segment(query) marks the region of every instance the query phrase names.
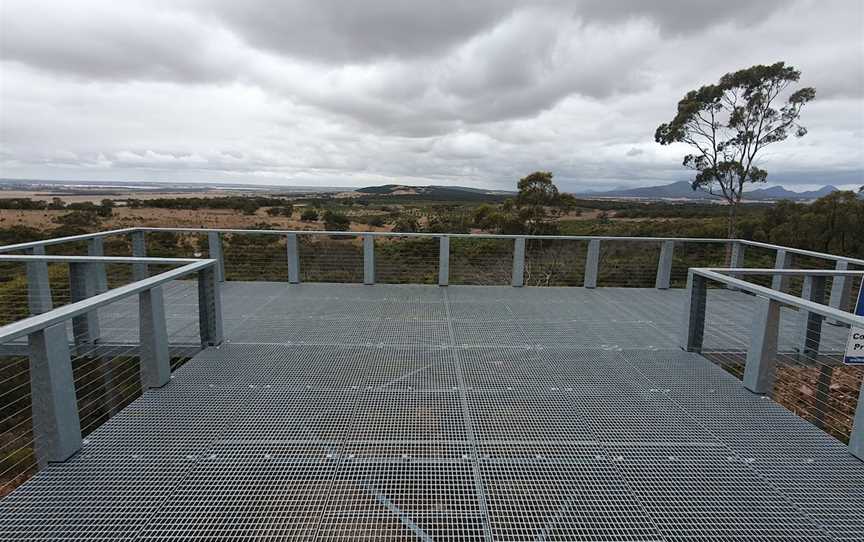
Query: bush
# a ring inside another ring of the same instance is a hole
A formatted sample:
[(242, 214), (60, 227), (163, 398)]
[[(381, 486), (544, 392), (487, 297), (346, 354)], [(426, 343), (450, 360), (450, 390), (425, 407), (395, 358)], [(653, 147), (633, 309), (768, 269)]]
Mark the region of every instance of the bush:
[(346, 231), (349, 229), (351, 221), (346, 215), (328, 209), (323, 216), (323, 220), (325, 225), (325, 229), (329, 231)]
[(269, 216), (282, 216), (288, 218), (292, 217), (293, 211), (293, 207), (291, 204), (277, 207), (269, 207), (266, 211)]
[(301, 221), (317, 221), (319, 218), (319, 214), (316, 209), (310, 208), (305, 208), (301, 214)]
[(419, 223), (417, 219), (411, 216), (401, 216), (395, 221), (393, 230), (396, 232), (405, 233), (411, 233), (418, 232), (420, 228)]
[(370, 218), (369, 218), (367, 222), (368, 225), (374, 227), (383, 227), (385, 224), (384, 218), (380, 216), (374, 216)]

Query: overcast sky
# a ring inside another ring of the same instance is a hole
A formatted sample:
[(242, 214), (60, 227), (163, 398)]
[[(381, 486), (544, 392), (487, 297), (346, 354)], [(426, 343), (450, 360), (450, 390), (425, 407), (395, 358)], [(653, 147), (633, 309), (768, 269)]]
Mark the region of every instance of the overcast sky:
[(864, 185), (864, 0), (711, 0), (555, 0), (528, 2), (501, 0), (0, 0), (0, 178), (238, 182), (293, 185), (357, 186), (395, 182), (513, 188), (520, 177), (535, 170), (551, 170), (565, 190), (647, 185), (691, 178), (680, 165), (685, 147), (661, 147), (652, 140), (656, 126), (673, 118), (676, 102), (689, 90), (736, 69), (783, 60), (803, 71), (802, 84), (817, 88), (817, 99), (802, 113), (808, 136), (769, 148), (761, 165), (769, 171), (769, 182), (799, 189), (821, 184)]

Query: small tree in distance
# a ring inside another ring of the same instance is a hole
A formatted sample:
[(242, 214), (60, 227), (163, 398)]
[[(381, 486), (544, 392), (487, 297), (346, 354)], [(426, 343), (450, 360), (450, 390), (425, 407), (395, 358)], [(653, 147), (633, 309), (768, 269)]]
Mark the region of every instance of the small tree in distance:
[(697, 90), (691, 90), (679, 101), (677, 113), (671, 122), (662, 124), (656, 129), (655, 140), (662, 145), (683, 142), (696, 150), (684, 157), (683, 165), (698, 172), (691, 184), (694, 190), (700, 189), (723, 198), (729, 206), (727, 235), (729, 239), (737, 236), (737, 209), (747, 183), (764, 183), (767, 178), (767, 171), (756, 166), (760, 150), (771, 144), (785, 140), (791, 133), (800, 138), (808, 132), (798, 122), (803, 106), (815, 97), (815, 89), (807, 87), (791, 92), (779, 108), (775, 107), (788, 92), (791, 85), (799, 80), (801, 73), (793, 67), (779, 61), (769, 66), (759, 65), (724, 75), (717, 84), (704, 86)]

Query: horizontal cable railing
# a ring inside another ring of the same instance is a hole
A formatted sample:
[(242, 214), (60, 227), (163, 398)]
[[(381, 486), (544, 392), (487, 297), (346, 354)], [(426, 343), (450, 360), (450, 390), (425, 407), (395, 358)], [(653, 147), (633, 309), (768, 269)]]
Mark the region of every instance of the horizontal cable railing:
[[(219, 284), (216, 278), (216, 260), (80, 256), (0, 255), (0, 264), (5, 270), (17, 265), (26, 266), (24, 287), (40, 295), (0, 299), (7, 310), (15, 303), (19, 305), (13, 312), (20, 317), (0, 327), (0, 409), (3, 413), (0, 425), (0, 496), (8, 493), (46, 463), (64, 460), (82, 448), (82, 440), (147, 389), (166, 385), (172, 372), (203, 347), (222, 342)], [(54, 302), (57, 284), (45, 278), (52, 276), (48, 266), (65, 267), (69, 298), (58, 307)], [(111, 266), (125, 266), (141, 277), (109, 289)]]
[[(183, 363), (196, 345), (213, 343), (215, 320), (201, 321), (189, 315), (204, 314), (215, 319), (213, 307), (205, 308), (219, 287), (201, 285), (228, 281), (387, 283), (403, 284), (622, 287), (666, 289), (687, 287), (688, 308), (684, 344), (739, 376), (752, 391), (766, 390), (780, 403), (851, 445), (854, 454), (863, 422), (854, 423), (861, 385), (861, 369), (842, 365), (843, 338), (860, 319), (850, 315), (854, 292), (861, 288), (864, 260), (736, 239), (587, 236), (553, 236), (168, 228), (130, 228), (0, 247), (0, 309), (0, 354), (4, 355), (4, 399), (10, 405), (3, 431), (3, 465), (17, 464), (30, 445), (30, 463), (51, 453), (38, 451), (33, 430), (23, 431), (34, 392), (24, 371), (58, 353), (49, 347), (57, 341), (67, 345), (79, 432), (85, 435), (147, 388), (143, 383), (146, 334), (141, 297), (161, 291), (161, 318), (165, 320), (169, 367)], [(764, 345), (775, 324), (762, 315), (777, 310), (777, 341), (757, 356), (754, 344)], [(751, 383), (753, 371), (761, 371), (770, 366), (771, 387)], [(12, 488), (22, 474), (10, 468), (2, 483)]]
[[(850, 328), (864, 329), (864, 318), (828, 305), (827, 280), (832, 279), (836, 287), (862, 279), (864, 271), (837, 270), (765, 269), (694, 269), (689, 273), (687, 302), (682, 328), (682, 348), (699, 353), (741, 379), (745, 388), (755, 393), (767, 395), (791, 411), (849, 445), (853, 454), (864, 460), (864, 366), (843, 364)], [(751, 279), (770, 276), (775, 284), (795, 278), (803, 283), (800, 296), (755, 283)]]

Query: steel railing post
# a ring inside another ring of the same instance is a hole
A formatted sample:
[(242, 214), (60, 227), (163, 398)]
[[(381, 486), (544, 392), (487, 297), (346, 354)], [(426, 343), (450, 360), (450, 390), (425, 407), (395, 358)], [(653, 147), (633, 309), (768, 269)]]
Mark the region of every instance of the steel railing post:
[(210, 231), (212, 232), (208, 232), (208, 242), (209, 258), (217, 260), (218, 263), (216, 269), (216, 280), (223, 283), (225, 279), (225, 270), (221, 236), (220, 232)]
[(864, 461), (864, 383), (863, 381), (859, 393), (858, 400), (851, 434), (849, 444), (849, 449), (852, 454), (860, 460)]
[[(822, 322), (824, 318), (820, 315), (803, 309), (799, 309), (799, 351), (806, 356), (818, 354), (820, 346), (822, 329)], [(824, 304), (826, 277), (807, 275), (804, 280), (801, 298), (820, 304)]]
[(170, 359), (163, 290), (161, 286), (157, 286), (139, 293), (139, 324), (140, 346), (140, 376), (142, 388), (160, 388), (169, 382), (171, 374)]
[(681, 348), (689, 352), (701, 352), (703, 346), (707, 299), (707, 282), (705, 278), (690, 271), (688, 275), (681, 339)]
[(588, 245), (585, 270), (584, 283), (584, 288), (596, 288), (597, 284), (599, 264), (600, 246), (600, 239), (591, 239)]
[[(792, 265), (792, 254), (788, 253), (784, 248), (778, 248), (776, 251), (776, 255), (774, 269), (789, 269)], [(791, 275), (774, 274), (772, 280), (772, 289), (780, 291), (784, 291), (788, 290)]]
[[(105, 263), (91, 263), (94, 280), (95, 293), (103, 293), (108, 290), (107, 273)], [(104, 257), (104, 242), (102, 237), (96, 237), (88, 240), (88, 256)]]
[(298, 243), (298, 237), (296, 233), (289, 233), (287, 237), (286, 245), (287, 249), (288, 279), (290, 284), (298, 284), (300, 281), (300, 277)]
[(364, 284), (369, 285), (375, 284), (375, 272), (374, 249), (374, 237), (370, 235), (363, 235), (363, 248), (364, 280)]
[[(97, 285), (98, 281), (96, 263), (88, 262), (75, 262), (69, 264), (70, 298), (71, 302), (81, 301), (97, 295)], [(74, 342), (75, 346), (92, 345), (100, 338), (100, 329), (98, 308), (84, 314), (72, 317), (72, 322)]]
[(32, 407), (32, 423), (36, 455), (40, 465), (52, 462), (64, 461), (80, 450), (82, 443), (80, 423), (66, 327), (62, 322), (41, 330), (35, 331), (28, 336), (30, 352), (30, 372)]
[[(729, 266), (732, 268), (743, 268), (745, 265), (745, 255), (746, 245), (738, 241), (734, 241), (731, 246), (731, 250)], [(735, 278), (740, 278), (740, 274), (732, 273), (729, 275)], [(736, 290), (736, 288), (730, 285), (726, 285), (727, 290), (728, 289)]]
[[(135, 231), (130, 234), (131, 239), (133, 256), (142, 258), (146, 257), (146, 239), (144, 231)], [(143, 280), (145, 278), (149, 275), (147, 263), (138, 263), (133, 265), (133, 277), (135, 281)]]
[(449, 237), (445, 235), (439, 238), (439, 269), (438, 286), (447, 286), (449, 283)]
[(658, 289), (668, 289), (670, 286), (674, 249), (674, 241), (665, 241), (662, 243), (655, 283), (655, 287)]
[(198, 293), (199, 315), (199, 328), (202, 347), (217, 346), (223, 342), (223, 330), (220, 283), (216, 279), (215, 270), (210, 266), (198, 272)]
[[(28, 302), (31, 315), (37, 315), (51, 310), (53, 306), (47, 262), (40, 261), (26, 263), (26, 268), (28, 291)], [(45, 250), (43, 245), (38, 245), (26, 250), (30, 255), (45, 255)]]
[(512, 278), (511, 282), (513, 287), (520, 287), (524, 285), (525, 250), (525, 243), (526, 241), (524, 237), (517, 237), (514, 241), (513, 259), (512, 268)]
[(780, 303), (771, 299), (757, 297), (757, 305), (751, 325), (751, 336), (747, 354), (743, 381), (745, 388), (754, 393), (761, 394), (768, 394), (772, 391), (776, 372), (777, 345), (780, 315)]
[[(837, 275), (832, 278), (832, 285), (830, 294), (829, 305), (830, 306), (839, 310), (846, 310), (851, 299), (852, 277)], [(848, 271), (848, 262), (844, 261), (838, 261), (835, 265), (835, 270), (840, 271)], [(836, 325), (843, 325), (835, 320), (829, 320), (829, 323)]]

